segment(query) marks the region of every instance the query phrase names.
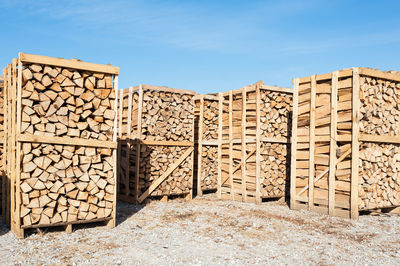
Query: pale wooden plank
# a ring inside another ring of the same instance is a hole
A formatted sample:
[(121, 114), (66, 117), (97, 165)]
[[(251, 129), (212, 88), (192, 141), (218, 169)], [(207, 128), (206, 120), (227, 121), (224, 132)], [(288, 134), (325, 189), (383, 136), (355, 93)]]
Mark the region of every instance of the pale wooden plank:
[(242, 200), (247, 203), (247, 182), (246, 177), (247, 179), (246, 172), (246, 127), (247, 123), (246, 122), (246, 99), (247, 95), (246, 92), (246, 88), (242, 88), (242, 107), (241, 128), (242, 132), (241, 136), (242, 142), (241, 141), (242, 147), (241, 169), (242, 187)]
[(218, 93), (219, 107), (218, 126), (218, 185), (217, 192), (218, 198), (222, 199), (221, 198), (222, 174), (221, 164), (222, 160), (222, 128), (223, 104), (223, 100), (222, 93)]
[(295, 197), (296, 193), (296, 163), (297, 137), (298, 103), (298, 101), (299, 79), (294, 79), (293, 81), (294, 85), (293, 100), (292, 125), (292, 129), (291, 148), (291, 152), (290, 185), (290, 208), (295, 210), (296, 206), (296, 201)]
[(328, 183), (329, 187), (328, 196), (328, 203), (329, 215), (333, 215), (335, 207), (335, 185), (336, 163), (336, 153), (337, 145), (336, 141), (337, 135), (337, 107), (338, 101), (337, 97), (338, 89), (338, 71), (335, 71), (332, 75), (332, 81), (331, 104), (331, 114), (330, 137), (330, 143), (329, 172)]
[(204, 106), (204, 97), (200, 97), (200, 106), (198, 128), (198, 151), (197, 180), (197, 195), (202, 196), (202, 189), (201, 185), (202, 173), (202, 154), (203, 146), (202, 142), (203, 138), (203, 134)]
[(358, 219), (359, 212), (358, 209), (358, 190), (359, 162), (359, 135), (360, 105), (360, 86), (359, 69), (354, 67), (353, 72), (353, 79), (352, 102), (353, 109), (352, 112), (352, 147), (351, 186), (351, 199), (350, 214), (352, 219)]
[(90, 63), (88, 63), (76, 60), (69, 60), (61, 58), (50, 57), (46, 56), (35, 55), (23, 53), (19, 53), (19, 57), (22, 63), (33, 63), (47, 65), (62, 67), (80, 70), (92, 71), (93, 72), (107, 73), (117, 75), (119, 74), (119, 67)]
[(17, 142), (29, 142), (42, 143), (53, 144), (72, 145), (76, 145), (89, 147), (110, 148), (114, 149), (117, 148), (117, 142), (111, 141), (103, 141), (92, 139), (86, 139), (66, 137), (46, 136), (41, 136), (29, 134), (19, 134), (17, 138)]
[(315, 122), (316, 116), (315, 112), (316, 104), (316, 75), (311, 76), (311, 89), (310, 112), (310, 116), (309, 143), (310, 147), (309, 158), (309, 185), (308, 194), (309, 198), (308, 207), (310, 211), (314, 205), (314, 197), (313, 193), (314, 189), (314, 166), (315, 144)]

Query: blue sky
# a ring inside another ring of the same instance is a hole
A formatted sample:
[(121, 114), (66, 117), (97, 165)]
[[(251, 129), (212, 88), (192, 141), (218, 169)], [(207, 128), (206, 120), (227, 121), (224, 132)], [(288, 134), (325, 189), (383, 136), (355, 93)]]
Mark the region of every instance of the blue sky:
[(291, 86), (291, 78), (308, 76), (315, 73), (325, 73), (340, 69), (358, 66), (378, 68), (384, 70), (400, 70), (400, 1), (239, 1), (235, 0), (229, 1), (156, 1), (152, 0), (134, 1), (117, 0), (111, 1), (92, 0), (88, 1), (64, 0), (54, 1), (0, 0), (0, 13), (1, 39), (0, 62), (4, 65), (21, 52), (68, 58), (76, 58), (90, 62), (120, 66), (119, 88), (124, 88), (142, 83), (194, 90), (202, 94), (235, 89), (262, 79), (268, 85)]

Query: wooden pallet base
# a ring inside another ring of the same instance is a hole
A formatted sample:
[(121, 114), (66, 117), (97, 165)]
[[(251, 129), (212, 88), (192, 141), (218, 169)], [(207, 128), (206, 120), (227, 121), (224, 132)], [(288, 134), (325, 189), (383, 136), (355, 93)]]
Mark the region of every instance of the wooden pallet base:
[[(308, 204), (305, 202), (298, 202), (298, 201), (293, 205), (295, 206), (290, 206), (290, 208), (296, 210), (300, 210), (302, 209), (323, 214), (329, 214), (328, 207), (324, 205), (320, 205), (312, 206), (309, 210)], [(358, 213), (357, 217), (352, 218), (354, 219), (358, 219), (358, 216), (361, 215), (378, 214), (383, 213), (400, 214), (400, 206), (396, 207), (391, 207), (376, 209), (366, 210), (362, 210), (358, 211)], [(333, 214), (330, 214), (330, 216), (345, 218), (351, 218), (351, 214), (350, 210), (347, 209), (335, 208)]]
[(41, 225), (29, 226), (23, 227), (19, 229), (14, 228), (14, 232), (17, 238), (21, 239), (25, 238), (25, 232), (26, 230), (35, 229), (42, 230), (47, 228), (56, 227), (63, 227), (66, 233), (69, 234), (73, 232), (73, 226), (75, 226), (79, 224), (90, 224), (100, 222), (104, 222), (106, 226), (110, 228), (114, 228), (116, 223), (114, 218), (107, 218), (105, 219), (96, 219), (88, 221), (79, 221), (67, 223), (63, 223), (51, 224)]
[(186, 193), (188, 194), (175, 195), (171, 195), (157, 196), (153, 196), (146, 199), (145, 203), (150, 203), (148, 202), (155, 201), (166, 202), (170, 201), (174, 199), (178, 199), (178, 198), (186, 200), (184, 201), (188, 201), (192, 200), (192, 193)]

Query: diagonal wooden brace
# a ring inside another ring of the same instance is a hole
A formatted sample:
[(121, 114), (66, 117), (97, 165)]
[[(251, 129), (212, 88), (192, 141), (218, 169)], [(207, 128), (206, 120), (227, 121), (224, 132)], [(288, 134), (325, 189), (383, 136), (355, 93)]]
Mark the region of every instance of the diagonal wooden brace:
[(138, 202), (141, 203), (161, 184), (183, 161), (193, 152), (194, 148), (195, 147), (190, 147), (189, 149), (185, 151), (179, 159), (172, 165), (167, 169), (167, 171), (151, 184), (149, 188), (139, 197)]
[[(351, 147), (337, 160), (336, 165), (343, 161), (351, 152)], [(319, 180), (326, 174), (329, 172), (329, 167), (317, 177), (314, 180), (314, 184)], [(307, 184), (297, 195), (298, 196), (299, 196), (305, 192), (309, 187)]]

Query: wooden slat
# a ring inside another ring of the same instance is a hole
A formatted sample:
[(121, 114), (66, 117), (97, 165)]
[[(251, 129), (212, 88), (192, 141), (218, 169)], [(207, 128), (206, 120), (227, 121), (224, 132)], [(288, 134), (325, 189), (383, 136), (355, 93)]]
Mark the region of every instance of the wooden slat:
[(203, 135), (204, 105), (204, 97), (200, 97), (200, 105), (199, 110), (200, 108), (198, 127), (198, 151), (197, 180), (197, 194), (202, 197), (202, 189), (201, 185), (202, 173), (202, 153), (203, 149), (202, 144)]
[[(118, 178), (117, 173), (118, 175), (117, 164), (117, 152), (114, 148), (112, 155), (113, 153), (113, 168), (115, 184), (114, 187), (113, 204), (112, 221), (108, 223), (109, 228), (110, 227), (114, 227), (116, 226), (117, 204), (118, 182)], [(118, 96), (118, 76), (114, 76), (113, 84), (113, 88), (115, 95), (114, 108), (115, 114), (114, 119), (113, 140), (116, 144), (117, 140), (117, 128), (118, 122), (117, 118)]]
[(261, 117), (260, 112), (261, 108), (260, 103), (261, 98), (260, 95), (260, 90), (257, 86), (256, 91), (256, 204), (261, 204), (262, 199), (261, 198), (261, 153), (260, 155), (261, 149), (261, 143), (260, 139), (261, 131)]
[(139, 197), (138, 202), (141, 203), (162, 183), (184, 160), (192, 153), (194, 148), (193, 147), (189, 147), (179, 158), (175, 163), (170, 166), (169, 167), (158, 179), (154, 181), (146, 191)]
[(332, 216), (335, 208), (335, 185), (336, 163), (336, 153), (337, 145), (336, 141), (337, 131), (337, 105), (338, 101), (337, 97), (338, 89), (338, 71), (335, 71), (332, 75), (332, 81), (331, 104), (331, 112), (330, 139), (329, 172), (328, 183), (329, 187), (328, 196), (328, 204), (329, 214)]
[[(143, 99), (143, 90), (142, 85), (139, 86), (138, 97), (138, 102), (137, 131), (137, 139), (141, 141), (142, 135), (141, 137), (142, 125), (142, 119)], [(139, 191), (140, 171), (140, 152), (141, 146), (139, 141), (136, 145), (136, 161), (135, 182), (135, 190), (136, 200), (139, 201)]]
[(69, 60), (61, 58), (50, 57), (46, 56), (35, 55), (23, 53), (19, 53), (19, 59), (24, 63), (33, 63), (47, 65), (62, 67), (74, 69), (103, 73), (107, 73), (117, 75), (119, 74), (119, 67), (90, 63), (88, 63), (76, 60)]
[(19, 134), (17, 138), (17, 142), (31, 142), (38, 143), (55, 144), (70, 145), (74, 145), (90, 147), (109, 148), (113, 149), (117, 148), (117, 143), (113, 141), (103, 141), (92, 139), (86, 139), (66, 137), (46, 136), (41, 136), (29, 134)]
[(313, 193), (314, 189), (314, 166), (315, 144), (315, 121), (316, 116), (315, 112), (316, 100), (316, 75), (315, 75), (311, 77), (311, 92), (310, 109), (310, 113), (309, 144), (310, 146), (309, 151), (310, 149), (309, 156), (309, 185), (308, 194), (309, 200), (308, 205), (310, 211), (314, 205), (314, 200), (313, 202), (314, 197)]
[(149, 146), (153, 145), (160, 146), (194, 146), (194, 143), (189, 141), (166, 141), (148, 140), (142, 140), (136, 139), (135, 141), (140, 143), (141, 144), (149, 145)]
[(359, 165), (359, 128), (360, 112), (359, 108), (360, 104), (360, 86), (359, 69), (354, 67), (353, 72), (353, 80), (352, 103), (353, 108), (352, 113), (352, 158), (351, 169), (351, 199), (350, 214), (352, 219), (358, 219), (359, 212), (358, 209), (358, 187)]
[(242, 140), (242, 159), (241, 164), (242, 184), (242, 200), (247, 203), (247, 182), (246, 177), (247, 179), (246, 172), (246, 99), (247, 95), (246, 92), (246, 88), (242, 88), (242, 109), (241, 128), (242, 132), (241, 136)]
[(233, 174), (233, 157), (232, 159), (233, 151), (233, 145), (231, 141), (232, 141), (233, 135), (233, 126), (232, 115), (233, 95), (232, 91), (229, 91), (229, 107), (228, 111), (229, 121), (229, 147), (229, 169), (230, 187), (231, 199), (234, 200), (234, 193)]
[(223, 100), (222, 93), (218, 93), (219, 107), (218, 126), (218, 185), (217, 192), (218, 198), (221, 198), (222, 175), (222, 170), (221, 166), (222, 158), (222, 123), (223, 109), (222, 111), (223, 105)]
[[(127, 149), (126, 154), (126, 158), (125, 187), (125, 195), (129, 197), (130, 191), (130, 158), (131, 142), (129, 139), (126, 145)], [(134, 88), (130, 87), (128, 93), (128, 108), (127, 129), (127, 136), (130, 136), (132, 133), (132, 113), (133, 89)], [(123, 99), (121, 99), (121, 102), (123, 102)]]
[[(352, 69), (350, 69), (340, 70), (338, 76), (339, 78), (350, 77), (352, 76)], [(331, 80), (332, 76), (332, 73), (327, 73), (329, 74), (325, 74), (317, 75), (316, 77), (316, 81), (327, 80)], [(306, 77), (304, 78), (299, 78), (299, 84), (306, 83), (310, 83), (312, 78), (313, 77)]]
[(400, 82), (400, 75), (397, 71), (397, 73), (387, 73), (377, 70), (370, 69), (366, 68), (359, 68), (359, 75), (362, 75), (374, 77), (387, 80)]
[(377, 135), (363, 134), (359, 134), (359, 141), (371, 142), (386, 143), (392, 143), (397, 144), (395, 143), (400, 143), (400, 137), (398, 136), (393, 136)]
[[(21, 195), (20, 197), (21, 190), (20, 186), (21, 174), (21, 144), (19, 141), (16, 145), (16, 179), (15, 184), (16, 188), (15, 219), (15, 224), (16, 234), (18, 238), (24, 238), (24, 232), (21, 228), (20, 208), (21, 204)], [(22, 64), (21, 60), (18, 60), (17, 86), (17, 117), (16, 130), (16, 134), (19, 135), (21, 130), (21, 116), (22, 102), (21, 104), (22, 98), (21, 99), (22, 91)]]
[(297, 137), (298, 103), (298, 97), (299, 83), (299, 79), (294, 79), (293, 83), (294, 83), (293, 103), (292, 122), (292, 136), (294, 136), (291, 141), (291, 153), (290, 157), (291, 162), (290, 171), (290, 208), (294, 209), (296, 205), (295, 197), (296, 193), (296, 159), (297, 141)]

